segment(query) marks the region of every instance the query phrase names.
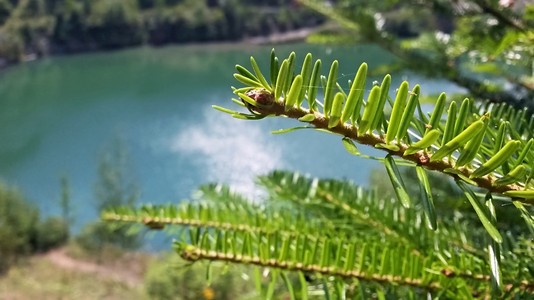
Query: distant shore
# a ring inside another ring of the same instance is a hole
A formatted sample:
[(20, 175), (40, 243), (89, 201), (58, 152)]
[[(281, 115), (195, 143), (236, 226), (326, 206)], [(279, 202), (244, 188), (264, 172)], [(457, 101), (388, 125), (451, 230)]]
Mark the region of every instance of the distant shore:
[(320, 26), (316, 27), (311, 27), (303, 28), (286, 32), (275, 33), (265, 36), (254, 37), (248, 38), (243, 39), (242, 42), (252, 44), (276, 44), (289, 43), (293, 42), (304, 41), (311, 34), (319, 30), (322, 27)]
[(50, 57), (68, 55), (73, 55), (98, 51), (99, 52), (108, 52), (132, 48), (142, 46), (159, 47), (173, 45), (188, 45), (193, 44), (210, 45), (222, 43), (259, 45), (272, 44), (279, 44), (299, 42), (305, 41), (309, 35), (320, 30), (323, 26), (318, 26), (314, 27), (309, 27), (301, 28), (285, 32), (278, 32), (263, 36), (246, 37), (237, 41), (223, 41), (199, 43), (169, 43), (155, 46), (150, 44), (129, 46), (116, 49), (106, 50), (101, 49), (95, 50), (88, 49), (76, 52), (62, 53), (56, 53), (44, 56), (40, 56), (34, 53), (27, 53), (20, 62), (14, 63), (8, 62), (0, 57), (0, 72), (15, 66), (38, 60), (44, 57)]

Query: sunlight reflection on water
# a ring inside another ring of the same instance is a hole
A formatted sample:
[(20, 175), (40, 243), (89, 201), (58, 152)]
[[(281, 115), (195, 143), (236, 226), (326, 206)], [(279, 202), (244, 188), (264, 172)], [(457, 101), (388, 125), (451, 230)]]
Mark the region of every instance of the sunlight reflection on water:
[(252, 198), (259, 196), (257, 187), (255, 188), (254, 179), (257, 175), (261, 175), (284, 166), (281, 150), (274, 145), (267, 136), (269, 133), (262, 129), (257, 123), (240, 121), (231, 118), (227, 115), (217, 112), (211, 108), (204, 111), (202, 121), (197, 124), (192, 124), (181, 131), (171, 140), (170, 148), (178, 154), (187, 156), (204, 172), (203, 176), (207, 181), (227, 183), (236, 191)]

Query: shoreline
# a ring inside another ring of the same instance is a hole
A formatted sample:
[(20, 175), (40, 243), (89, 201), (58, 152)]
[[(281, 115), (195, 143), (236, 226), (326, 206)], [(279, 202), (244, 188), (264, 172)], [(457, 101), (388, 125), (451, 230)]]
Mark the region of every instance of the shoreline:
[(317, 26), (313, 27), (306, 27), (284, 32), (275, 33), (265, 36), (246, 37), (240, 40), (234, 41), (229, 40), (223, 41), (214, 41), (183, 43), (169, 43), (160, 45), (142, 44), (132, 46), (128, 46), (114, 49), (90, 49), (65, 53), (58, 53), (40, 56), (34, 53), (27, 53), (22, 60), (18, 62), (12, 63), (6, 61), (0, 57), (0, 74), (14, 67), (38, 61), (44, 58), (68, 56), (89, 53), (101, 53), (112, 52), (142, 47), (161, 48), (168, 46), (209, 46), (232, 45), (254, 45), (281, 44), (292, 43), (305, 41), (308, 36), (320, 30), (324, 26)]

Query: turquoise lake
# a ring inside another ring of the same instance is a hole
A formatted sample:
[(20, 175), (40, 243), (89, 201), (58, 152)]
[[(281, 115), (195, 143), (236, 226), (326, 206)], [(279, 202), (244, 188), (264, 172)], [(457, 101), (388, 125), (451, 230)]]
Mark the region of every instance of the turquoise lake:
[[(382, 167), (378, 162), (351, 156), (344, 149), (339, 137), (310, 130), (298, 131), (282, 135), (272, 135), (270, 131), (299, 125), (292, 120), (272, 119), (257, 121), (237, 120), (210, 107), (214, 104), (233, 108), (231, 86), (240, 84), (232, 77), (235, 64), (248, 65), (251, 54), (266, 66), (272, 46), (233, 45), (217, 45), (175, 46), (160, 48), (140, 48), (121, 51), (49, 58), (4, 70), (0, 74), (0, 176), (3, 181), (16, 186), (47, 215), (59, 214), (60, 178), (66, 175), (70, 182), (77, 227), (97, 217), (94, 201), (94, 193), (99, 157), (105, 147), (118, 138), (124, 141), (132, 167), (131, 175), (141, 190), (140, 202), (164, 203), (175, 202), (188, 198), (198, 185), (210, 182), (228, 183), (237, 190), (253, 197), (260, 195), (254, 187), (254, 177), (278, 169), (287, 169), (319, 177), (348, 178), (361, 185), (367, 184), (370, 169)], [(291, 44), (275, 46), (279, 57), (287, 56), (291, 50), (297, 52), (297, 62), (308, 52), (323, 60), (323, 73), (327, 73), (331, 60), (338, 59), (340, 63), (340, 78), (344, 81), (351, 79), (360, 63), (366, 61), (372, 69), (395, 60), (377, 47), (368, 45), (331, 47), (322, 45)], [(424, 78), (413, 73), (394, 73), (392, 87), (404, 80), (421, 84), (423, 94), (461, 91), (459, 87), (449, 82)], [(368, 80), (368, 87), (381, 76)], [(367, 153), (378, 153), (373, 150), (363, 149)]]

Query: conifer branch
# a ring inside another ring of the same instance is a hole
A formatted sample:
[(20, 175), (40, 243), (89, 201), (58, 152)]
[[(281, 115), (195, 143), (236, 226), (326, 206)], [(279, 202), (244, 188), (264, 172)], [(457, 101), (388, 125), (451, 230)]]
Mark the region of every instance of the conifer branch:
[(321, 274), (329, 276), (334, 276), (346, 279), (355, 279), (372, 282), (395, 284), (409, 286), (423, 289), (431, 291), (437, 290), (441, 288), (440, 284), (436, 282), (429, 282), (419, 279), (414, 279), (400, 276), (375, 274), (353, 270), (346, 271), (330, 267), (311, 264), (306, 265), (298, 262), (294, 262), (280, 261), (275, 259), (263, 260), (257, 256), (248, 256), (238, 255), (206, 250), (189, 245), (185, 246), (175, 245), (179, 254), (183, 259), (194, 262), (201, 260), (206, 260), (219, 261), (243, 264), (248, 264), (263, 267), (274, 268), (286, 271), (305, 272), (309, 272)]
[[(314, 119), (308, 123), (315, 128), (332, 132), (351, 139), (360, 144), (374, 147), (381, 144), (386, 144), (385, 137), (377, 135), (373, 133), (358, 133), (358, 127), (348, 123), (340, 123), (333, 127), (329, 127), (329, 119), (323, 114), (317, 111), (312, 111), (303, 107), (293, 107), (286, 110), (283, 99), (279, 99), (266, 106), (253, 107), (254, 112), (263, 116), (279, 116), (286, 117), (298, 120), (307, 115), (314, 114)], [(450, 173), (447, 171), (455, 167), (452, 161), (442, 160), (430, 161), (431, 155), (423, 150), (409, 155), (404, 155), (404, 153), (410, 146), (399, 142), (398, 145), (398, 150), (384, 149), (380, 149), (386, 152), (425, 167), (427, 169), (440, 172), (448, 175), (455, 179), (459, 179), (458, 174)], [(511, 184), (499, 186), (494, 185), (496, 179), (490, 175), (470, 179), (479, 186), (486, 189), (491, 192), (502, 194), (508, 191), (516, 191), (524, 189), (519, 184)], [(474, 172), (466, 167), (461, 167), (457, 169), (463, 176), (469, 178)], [(517, 198), (516, 200), (526, 204), (534, 205), (534, 199), (523, 199)]]

